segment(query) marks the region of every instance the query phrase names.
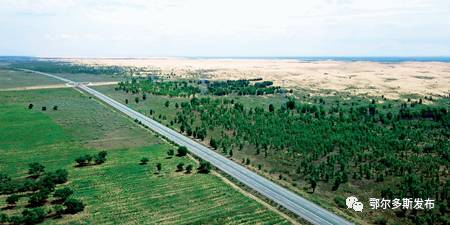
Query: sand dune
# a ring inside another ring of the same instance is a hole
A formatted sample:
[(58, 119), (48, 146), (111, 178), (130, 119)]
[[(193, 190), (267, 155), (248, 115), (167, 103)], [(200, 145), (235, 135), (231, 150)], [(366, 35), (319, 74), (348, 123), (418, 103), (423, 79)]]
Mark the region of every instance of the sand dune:
[(448, 95), (450, 91), (450, 63), (432, 62), (409, 62), (390, 64), (371, 62), (352, 62), (330, 61), (302, 62), (295, 60), (286, 60), (208, 59), (162, 58), (148, 58), (146, 59), (71, 59), (75, 62), (94, 65), (110, 65), (133, 66), (147, 68), (157, 68), (168, 73), (173, 72), (180, 76), (184, 76), (189, 73), (195, 73), (202, 72), (204, 77), (212, 79), (231, 79), (254, 78), (260, 77), (266, 80), (272, 80), (275, 84), (293, 88), (298, 87), (316, 90), (327, 89), (339, 91), (346, 91), (357, 94), (382, 95), (393, 98), (398, 98), (401, 94), (438, 95)]

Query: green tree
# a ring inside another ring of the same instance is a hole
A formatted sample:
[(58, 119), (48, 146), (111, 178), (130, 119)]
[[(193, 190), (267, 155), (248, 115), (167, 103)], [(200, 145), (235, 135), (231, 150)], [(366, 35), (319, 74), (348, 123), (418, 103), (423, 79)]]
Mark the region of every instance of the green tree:
[(34, 106), (34, 105), (30, 103), (28, 107), (28, 109), (32, 109)]
[(65, 187), (61, 189), (57, 189), (54, 193), (53, 196), (63, 202), (64, 201), (70, 197), (73, 193), (73, 190), (68, 187)]
[(160, 172), (162, 169), (162, 164), (161, 163), (157, 163), (156, 168), (158, 173), (160, 173)]
[(213, 138), (211, 138), (209, 143), (210, 145), (213, 149), (217, 149), (218, 145), (217, 141)]
[(6, 199), (7, 204), (11, 205), (15, 205), (20, 198), (20, 196), (15, 194), (11, 194), (13, 195), (8, 196)]
[(34, 207), (43, 205), (47, 200), (48, 198), (48, 194), (51, 192), (47, 190), (41, 190), (37, 192), (32, 194), (29, 199), (28, 204), (29, 202), (30, 206)]
[(54, 205), (53, 208), (54, 214), (55, 212), (55, 217), (57, 218), (61, 218), (64, 213), (64, 208), (60, 205)]
[(317, 185), (317, 182), (315, 178), (310, 178), (309, 182), (310, 182), (311, 187), (312, 191), (312, 193), (314, 193)]
[(212, 166), (211, 165), (209, 162), (202, 160), (200, 163), (200, 165), (198, 169), (199, 173), (209, 173), (211, 169)]
[(45, 167), (39, 163), (31, 163), (29, 164), (29, 168), (28, 172), (31, 176), (38, 177), (42, 174), (44, 173), (45, 169)]
[(170, 157), (170, 158), (174, 156), (174, 150), (173, 149), (169, 149), (167, 152), (168, 157)]
[(43, 222), (45, 218), (46, 214), (45, 210), (39, 207), (38, 208), (30, 209), (26, 209), (22, 212), (23, 218), (23, 223), (26, 224), (37, 224)]
[(170, 103), (169, 101), (166, 101), (164, 105), (166, 106), (164, 107), (169, 107)]
[(76, 199), (69, 199), (65, 201), (63, 205), (66, 207), (65, 211), (66, 212), (64, 213), (75, 214), (84, 210), (84, 204), (80, 201)]
[(271, 104), (269, 106), (269, 112), (274, 112), (274, 106), (275, 105)]
[(186, 173), (191, 173), (191, 172), (193, 168), (194, 167), (190, 164), (186, 166)]
[(149, 159), (147, 157), (143, 157), (142, 159), (141, 157), (140, 164), (143, 165), (144, 165), (148, 163)]
[(183, 169), (184, 165), (184, 162), (183, 164), (182, 162), (178, 164), (177, 167), (177, 171), (183, 171), (184, 167)]
[(188, 152), (188, 151), (187, 147), (183, 146), (180, 146), (177, 151), (177, 156), (181, 156), (179, 157), (186, 156)]

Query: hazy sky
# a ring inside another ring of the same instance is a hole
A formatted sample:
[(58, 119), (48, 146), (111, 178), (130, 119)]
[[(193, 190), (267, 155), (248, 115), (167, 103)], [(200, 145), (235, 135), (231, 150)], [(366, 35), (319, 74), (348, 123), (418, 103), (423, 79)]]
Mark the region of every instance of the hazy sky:
[(450, 0), (444, 0), (126, 0), (0, 0), (0, 55), (116, 57), (175, 56), (371, 56), (435, 56), (450, 55)]

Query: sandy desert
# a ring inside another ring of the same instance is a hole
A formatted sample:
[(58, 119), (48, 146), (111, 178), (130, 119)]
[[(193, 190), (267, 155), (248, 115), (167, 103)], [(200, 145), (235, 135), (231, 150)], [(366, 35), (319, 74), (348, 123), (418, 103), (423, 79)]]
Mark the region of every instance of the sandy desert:
[(76, 63), (95, 65), (115, 65), (154, 69), (159, 69), (165, 73), (174, 73), (179, 76), (186, 76), (186, 74), (203, 74), (202, 77), (210, 79), (240, 79), (261, 78), (274, 81), (275, 85), (283, 85), (289, 88), (302, 88), (312, 90), (327, 90), (344, 91), (354, 94), (381, 95), (391, 98), (397, 98), (405, 94), (429, 95), (438, 96), (448, 96), (450, 92), (450, 63), (436, 62), (418, 62), (384, 63), (361, 61), (352, 62), (338, 61), (314, 61), (254, 59), (203, 59), (181, 58), (143, 58), (141, 59), (70, 59)]

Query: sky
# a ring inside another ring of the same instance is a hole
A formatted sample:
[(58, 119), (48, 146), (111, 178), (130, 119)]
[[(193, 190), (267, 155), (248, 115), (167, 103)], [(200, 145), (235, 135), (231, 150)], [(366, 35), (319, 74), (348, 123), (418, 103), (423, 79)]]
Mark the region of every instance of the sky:
[(260, 0), (0, 0), (0, 55), (19, 55), (53, 57), (143, 57), (166, 56), (226, 56), (253, 57), (284, 56), (450, 56), (450, 1), (446, 0)]

